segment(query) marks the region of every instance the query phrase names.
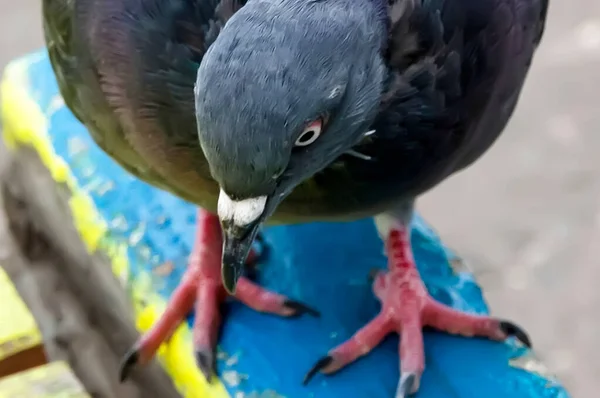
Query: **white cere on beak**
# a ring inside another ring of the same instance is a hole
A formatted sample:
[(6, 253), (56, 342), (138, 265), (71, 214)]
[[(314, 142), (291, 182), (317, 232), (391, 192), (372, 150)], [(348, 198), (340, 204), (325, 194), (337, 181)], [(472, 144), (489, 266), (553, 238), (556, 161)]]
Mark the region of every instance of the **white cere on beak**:
[(218, 215), (221, 220), (226, 220), (238, 226), (244, 226), (252, 223), (258, 219), (264, 212), (267, 200), (267, 196), (258, 197), (246, 199), (239, 201), (232, 200), (222, 189), (219, 194), (218, 205)]

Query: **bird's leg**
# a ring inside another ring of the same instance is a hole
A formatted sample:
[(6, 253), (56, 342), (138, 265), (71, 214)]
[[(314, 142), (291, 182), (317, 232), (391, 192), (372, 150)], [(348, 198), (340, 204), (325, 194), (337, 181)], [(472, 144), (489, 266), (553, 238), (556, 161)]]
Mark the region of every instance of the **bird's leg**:
[[(181, 281), (171, 297), (164, 312), (150, 330), (141, 337), (123, 359), (120, 374), (121, 380), (125, 380), (134, 365), (149, 363), (162, 343), (168, 341), (176, 329), (194, 308), (195, 318), (193, 329), (193, 342), (198, 366), (209, 381), (215, 369), (215, 352), (221, 321), (220, 306), (228, 296), (221, 279), (222, 232), (218, 217), (199, 208), (197, 216), (197, 230), (193, 249), (188, 261), (188, 267)], [(237, 286), (235, 297), (248, 306), (258, 311), (284, 316), (292, 316), (304, 313), (318, 315), (316, 311), (296, 301), (290, 300), (283, 296), (266, 290), (252, 282), (247, 277), (242, 277)], [(257, 261), (256, 253), (251, 253), (246, 261)]]
[(399, 349), (401, 375), (395, 398), (403, 398), (418, 391), (420, 379), (425, 367), (422, 327), (429, 326), (451, 333), (469, 337), (477, 336), (499, 341), (513, 335), (526, 345), (531, 346), (528, 337), (521, 329), (512, 323), (485, 316), (467, 314), (455, 310), (436, 301), (428, 294), (415, 265), (410, 245), (410, 230), (404, 223), (396, 222), (387, 230), (386, 251), (388, 258), (388, 272), (379, 271), (374, 277), (373, 286), (374, 293), (382, 303), (382, 309), (378, 315), (351, 338), (331, 351), (324, 357), (319, 360), (306, 376), (305, 383), (319, 371), (325, 374), (333, 373), (362, 356), (367, 354), (383, 340), (386, 335), (393, 332), (401, 334), (401, 340)]

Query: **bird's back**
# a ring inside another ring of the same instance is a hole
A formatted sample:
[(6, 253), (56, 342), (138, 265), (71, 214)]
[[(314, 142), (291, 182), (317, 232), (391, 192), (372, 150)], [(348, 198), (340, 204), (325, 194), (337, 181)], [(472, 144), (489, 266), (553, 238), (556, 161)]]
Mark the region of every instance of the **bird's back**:
[[(368, 216), (383, 210), (403, 197), (416, 196), (477, 159), (492, 143), (503, 129), (513, 111), (534, 51), (541, 36), (548, 0), (398, 0), (390, 2), (391, 36), (387, 55), (390, 66), (390, 86), (399, 75), (398, 86), (389, 90), (373, 127), (378, 132), (359, 148), (374, 158), (370, 161), (344, 156), (322, 172), (298, 186), (279, 207), (273, 219), (291, 222)], [(65, 103), (87, 127), (98, 144), (122, 166), (145, 181), (172, 192), (209, 210), (215, 210), (218, 191), (198, 142), (194, 110), (194, 85), (199, 62), (225, 22), (243, 4), (231, 0), (44, 0), (44, 26), (50, 56)], [(394, 7), (413, 4), (416, 17), (394, 22)], [(406, 51), (404, 37), (418, 37), (419, 45), (432, 47), (421, 53)]]

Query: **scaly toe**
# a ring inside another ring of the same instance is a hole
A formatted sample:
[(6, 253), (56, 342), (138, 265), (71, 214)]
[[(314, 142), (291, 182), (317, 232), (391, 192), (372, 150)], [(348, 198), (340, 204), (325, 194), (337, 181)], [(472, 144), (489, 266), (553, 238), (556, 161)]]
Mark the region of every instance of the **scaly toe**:
[(500, 329), (509, 337), (513, 336), (523, 344), (529, 348), (533, 347), (532, 346), (530, 339), (527, 333), (520, 327), (513, 323), (509, 321), (500, 321), (499, 324)]
[(119, 369), (119, 378), (120, 382), (124, 382), (128, 379), (131, 372), (135, 366), (138, 362), (139, 358), (139, 349), (134, 345), (123, 357)]
[(330, 365), (333, 361), (333, 356), (332, 358), (329, 354), (319, 359), (314, 365), (306, 374), (303, 381), (303, 385), (307, 385), (314, 376), (319, 372)]
[(286, 299), (283, 304), (286, 307), (294, 311), (294, 313), (290, 316), (299, 316), (305, 314), (307, 314), (317, 318), (320, 317), (320, 312), (300, 302), (288, 299)]

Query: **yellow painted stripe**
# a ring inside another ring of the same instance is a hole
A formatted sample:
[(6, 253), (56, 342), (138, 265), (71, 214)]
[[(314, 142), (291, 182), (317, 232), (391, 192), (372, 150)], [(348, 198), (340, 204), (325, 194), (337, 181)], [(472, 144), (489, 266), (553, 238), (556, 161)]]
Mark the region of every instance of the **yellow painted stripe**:
[[(50, 139), (49, 124), (44, 112), (35, 101), (29, 92), (28, 67), (33, 60), (30, 57), (14, 61), (6, 67), (0, 86), (1, 107), (0, 114), (3, 124), (3, 137), (8, 148), (13, 150), (21, 145), (32, 147), (36, 151), (56, 182), (67, 184), (72, 194), (69, 204), (77, 230), (90, 253), (99, 250), (106, 253), (111, 260), (113, 271), (121, 280), (126, 280), (129, 268), (126, 246), (110, 240), (107, 234), (107, 223), (100, 215), (92, 200), (77, 184), (67, 163), (55, 152)], [(221, 381), (209, 384), (196, 367), (191, 342), (191, 333), (187, 324), (181, 324), (171, 340), (159, 350), (158, 359), (173, 380), (178, 389), (185, 398), (230, 398)], [(166, 303), (160, 295), (143, 288), (142, 275), (134, 284), (132, 292), (138, 329), (142, 332), (147, 331), (162, 313)]]

